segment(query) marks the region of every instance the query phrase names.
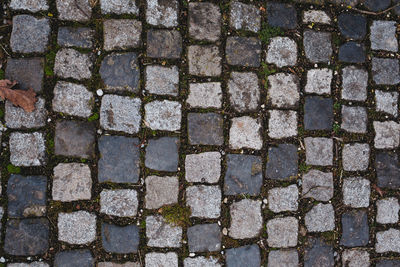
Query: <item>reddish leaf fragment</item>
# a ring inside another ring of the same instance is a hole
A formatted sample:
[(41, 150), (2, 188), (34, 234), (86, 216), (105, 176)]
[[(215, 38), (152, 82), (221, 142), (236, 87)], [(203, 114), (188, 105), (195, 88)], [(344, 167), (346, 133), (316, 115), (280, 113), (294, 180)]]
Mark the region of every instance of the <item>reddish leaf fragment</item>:
[(35, 104), (37, 101), (36, 94), (31, 87), (28, 91), (23, 90), (15, 90), (11, 89), (16, 83), (17, 82), (12, 82), (9, 80), (0, 80), (0, 96), (2, 99), (6, 99), (10, 101), (13, 105), (18, 106), (22, 108), (27, 112), (31, 112), (35, 110)]
[(384, 194), (384, 191), (377, 186), (378, 185), (372, 184), (372, 186), (378, 193), (382, 198)]

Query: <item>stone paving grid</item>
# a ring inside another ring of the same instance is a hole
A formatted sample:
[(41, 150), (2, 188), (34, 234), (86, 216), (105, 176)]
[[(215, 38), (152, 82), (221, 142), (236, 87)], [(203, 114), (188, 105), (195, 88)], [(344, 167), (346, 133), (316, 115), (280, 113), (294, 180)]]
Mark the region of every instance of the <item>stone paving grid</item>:
[[(8, 49), (11, 56), (5, 68), (5, 77), (20, 80), (22, 88), (33, 87), (40, 97), (36, 111), (30, 115), (6, 102), (0, 106), (6, 112), (2, 137), (2, 188), (0, 261), (10, 266), (155, 266), (279, 266), (370, 266), (400, 266), (399, 192), (400, 182), (399, 146), (400, 133), (398, 85), (400, 81), (398, 45), (398, 7), (381, 15), (366, 15), (347, 6), (378, 12), (390, 7), (390, 1), (366, 0), (363, 6), (358, 0), (346, 1), (345, 5), (317, 5), (318, 0), (275, 1), (222, 1), (102, 0), (96, 1), (76, 0), (10, 0), (5, 12), (13, 24)], [(167, 215), (168, 207), (192, 210), (183, 221)]]

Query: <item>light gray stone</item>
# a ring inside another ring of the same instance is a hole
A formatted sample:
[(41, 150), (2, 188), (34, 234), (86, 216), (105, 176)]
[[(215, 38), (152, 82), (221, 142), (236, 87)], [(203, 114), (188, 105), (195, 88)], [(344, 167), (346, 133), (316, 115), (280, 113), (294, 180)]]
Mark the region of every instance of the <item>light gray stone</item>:
[(358, 249), (346, 249), (342, 254), (342, 266), (355, 267), (369, 267), (370, 265), (370, 257), (368, 252), (364, 250)]
[(26, 263), (11, 263), (7, 264), (7, 267), (49, 267), (49, 264), (48, 264), (44, 262), (34, 261), (36, 262)]
[(217, 46), (211, 45), (204, 45), (202, 46), (198, 45), (193, 45), (188, 47), (188, 52), (189, 72), (191, 75), (204, 76), (219, 76), (222, 71), (221, 62), (222, 58), (219, 54), (219, 50)]
[(105, 95), (102, 99), (100, 111), (100, 124), (103, 129), (108, 130), (118, 131), (125, 132), (131, 134), (136, 133), (139, 131), (141, 123), (141, 112), (140, 114), (141, 100), (138, 98), (133, 98), (115, 95)]
[(382, 122), (378, 121), (374, 121), (373, 124), (375, 132), (374, 144), (376, 149), (392, 149), (398, 147), (400, 142), (400, 125), (394, 121), (388, 121)]
[(150, 25), (169, 27), (174, 27), (178, 25), (178, 1), (176, 0), (162, 1), (164, 0), (148, 0), (147, 2), (146, 15), (146, 19), (147, 23), (152, 24)]
[(376, 84), (393, 85), (399, 84), (400, 80), (399, 59), (389, 58), (379, 58), (373, 57), (372, 60), (372, 69), (371, 74), (372, 72), (373, 79)]
[(295, 185), (291, 185), (287, 187), (280, 187), (274, 188), (268, 191), (268, 205), (269, 209), (276, 213), (278, 213), (284, 211), (296, 211), (298, 208), (298, 196), (299, 192), (297, 186)]
[(322, 172), (318, 170), (311, 170), (304, 174), (302, 178), (302, 193), (303, 197), (309, 198), (313, 198), (319, 201), (329, 201), (333, 196), (333, 174), (331, 173)]
[(80, 245), (84, 244), (88, 244), (94, 241), (96, 237), (96, 215), (85, 211), (75, 211), (77, 212), (66, 213), (62, 213), (64, 212), (58, 214), (58, 240), (72, 244)]
[(303, 12), (303, 23), (312, 23), (327, 24), (331, 24), (331, 19), (325, 11), (319, 10), (307, 10)]
[(306, 164), (313, 165), (324, 166), (328, 166), (333, 164), (333, 139), (320, 137), (308, 137), (304, 139), (305, 146), (306, 152)]
[(348, 205), (354, 208), (360, 208), (369, 206), (370, 189), (370, 184), (369, 180), (358, 177), (353, 177), (344, 179), (343, 184), (343, 201), (345, 205)]
[(279, 250), (271, 250), (268, 255), (268, 267), (291, 267), (298, 266), (299, 264), (299, 259), (298, 252), (294, 249), (283, 249)]
[(200, 40), (216, 41), (219, 39), (221, 32), (221, 14), (219, 6), (215, 4), (208, 2), (189, 2), (189, 36), (195, 39)]
[(177, 177), (172, 177), (164, 176), (166, 177), (152, 176), (148, 176), (145, 180), (146, 187), (145, 204), (146, 209), (154, 209), (159, 208), (164, 205), (174, 204), (178, 202), (179, 182)]
[(138, 207), (138, 195), (136, 191), (131, 189), (124, 189), (110, 190), (104, 189), (100, 194), (100, 212), (108, 215), (122, 217), (131, 217), (136, 216)]
[(266, 59), (267, 63), (275, 64), (277, 67), (281, 68), (287, 66), (292, 66), (296, 65), (297, 61), (297, 45), (295, 41), (287, 37), (275, 37), (270, 39), (270, 43), (268, 47)]
[(186, 181), (191, 182), (212, 183), (216, 183), (219, 181), (221, 173), (221, 154), (218, 152), (202, 152), (204, 153), (186, 155), (185, 162), (185, 175)]
[(272, 247), (283, 248), (293, 247), (297, 245), (298, 239), (298, 220), (293, 217), (284, 217), (272, 219), (267, 222), (268, 246)]
[(299, 88), (299, 83), (298, 79), (296, 75), (283, 73), (279, 73), (274, 75), (269, 75), (268, 78), (269, 85), (267, 98), (269, 103), (274, 107), (279, 108), (296, 108), (300, 99)]
[(353, 66), (349, 66), (342, 69), (342, 99), (360, 101), (365, 101), (367, 97), (368, 74), (366, 70)]
[(270, 110), (269, 113), (270, 116), (268, 122), (268, 133), (269, 137), (276, 139), (281, 139), (296, 136), (297, 134), (297, 112), (288, 110)]
[(398, 96), (399, 96), (398, 92), (394, 91), (389, 91), (375, 90), (376, 110), (380, 112), (384, 112), (393, 116), (396, 117), (398, 116)]
[(305, 88), (305, 92), (308, 93), (313, 93), (321, 95), (326, 94), (331, 94), (331, 86), (333, 75), (333, 71), (327, 68), (322, 68), (320, 69), (312, 69), (307, 72), (307, 82)]
[(148, 216), (146, 219), (146, 236), (148, 240), (147, 245), (151, 247), (175, 247), (173, 248), (181, 247), (182, 232), (182, 228), (178, 226), (174, 226), (167, 223), (163, 217), (158, 215), (156, 216)]
[(261, 122), (257, 119), (247, 116), (232, 118), (232, 125), (230, 129), (229, 136), (229, 144), (232, 149), (250, 148), (251, 149), (260, 150), (262, 147), (262, 143)]
[(260, 91), (258, 82), (258, 78), (256, 74), (251, 72), (232, 72), (230, 78), (228, 82), (228, 92), (229, 98), (231, 105), (235, 110), (239, 112), (252, 111), (256, 110), (259, 104), (260, 100)]
[(166, 100), (160, 101), (156, 100), (146, 104), (144, 108), (145, 110), (145, 125), (153, 130), (176, 131), (180, 129), (181, 125), (181, 116), (182, 118), (181, 109), (181, 105), (179, 102)]
[(207, 267), (219, 267), (223, 266), (218, 262), (218, 259), (211, 256), (212, 257), (208, 257), (200, 256), (199, 257), (191, 258), (185, 258), (184, 261), (184, 267), (198, 267), (202, 266)]
[(220, 82), (210, 82), (206, 83), (189, 83), (189, 95), (186, 101), (191, 107), (208, 108), (221, 108), (222, 104), (222, 91)]
[(162, 267), (178, 267), (178, 257), (176, 253), (174, 252), (162, 253), (154, 252), (150, 252), (145, 255), (145, 266), (148, 267), (160, 267), (160, 263), (162, 263)]
[(5, 108), (5, 118), (6, 126), (10, 128), (16, 129), (23, 128), (38, 128), (46, 125), (46, 121), (47, 115), (47, 111), (45, 107), (45, 100), (42, 98), (40, 96), (35, 104), (35, 110), (31, 112), (27, 112), (20, 107), (14, 106), (10, 101), (6, 101)]
[(369, 159), (370, 149), (368, 144), (364, 143), (355, 143), (353, 144), (345, 144), (343, 148), (342, 155), (342, 159), (343, 169), (346, 171), (362, 171), (367, 170), (367, 169), (369, 165)]
[(229, 236), (235, 239), (243, 239), (256, 237), (262, 229), (263, 220), (261, 210), (261, 201), (248, 199), (244, 199), (233, 203), (230, 207), (231, 224), (229, 230)]
[(399, 220), (399, 212), (400, 208), (399, 203), (397, 198), (391, 197), (389, 198), (381, 199), (376, 202), (377, 210), (376, 221), (381, 224), (390, 224), (397, 223)]
[(147, 92), (151, 94), (164, 95), (170, 95), (177, 96), (179, 92), (179, 71), (177, 66), (165, 67), (157, 65), (146, 66), (145, 81), (146, 83), (145, 88)]
[(105, 262), (98, 262), (97, 267), (141, 267), (141, 266), (140, 262), (127, 262), (123, 263)]
[(76, 21), (83, 22), (90, 20), (92, 14), (92, 10), (90, 4), (88, 0), (56, 0), (56, 5), (58, 13), (59, 19), (64, 20)]
[(260, 31), (261, 21), (261, 14), (259, 9), (255, 6), (250, 4), (246, 4), (238, 1), (233, 1), (230, 5), (230, 23), (231, 27), (237, 30), (246, 30), (256, 32)]
[(305, 30), (303, 36), (303, 42), (305, 53), (306, 58), (313, 63), (327, 63), (331, 60), (331, 56), (333, 51), (331, 41), (331, 32), (326, 32), (311, 30)]
[(139, 9), (136, 4), (134, 0), (100, 0), (100, 5), (102, 14), (116, 14), (120, 15), (125, 14), (129, 14), (138, 15), (139, 13)]
[(348, 132), (355, 133), (366, 133), (367, 131), (367, 126), (368, 118), (367, 111), (365, 107), (355, 106), (349, 106), (343, 105), (341, 110), (342, 114), (342, 121), (341, 128), (346, 131)]
[(52, 199), (56, 201), (69, 202), (79, 200), (87, 200), (91, 199), (91, 193), (92, 185), (91, 172), (89, 166), (85, 164), (79, 163), (60, 163), (54, 168), (53, 172), (54, 176), (53, 176)]
[(48, 10), (49, 7), (46, 0), (11, 0), (9, 7), (13, 10), (26, 10), (31, 12), (35, 12)]
[(219, 186), (210, 186), (200, 185), (198, 186), (190, 186), (186, 188), (186, 205), (190, 207), (191, 211), (191, 217), (208, 218), (217, 218), (220, 216), (222, 195)]
[(400, 253), (400, 231), (396, 229), (390, 228), (389, 230), (377, 232), (376, 234), (376, 238), (375, 251), (378, 253), (393, 252)]
[(84, 54), (70, 48), (64, 48), (57, 52), (55, 60), (54, 71), (56, 75), (62, 78), (72, 78), (77, 80), (90, 79), (92, 75), (91, 72), (93, 65), (90, 54)]
[(332, 204), (324, 204), (320, 203), (316, 205), (310, 210), (310, 211), (306, 213), (305, 218), (305, 224), (309, 232), (318, 232), (333, 231), (335, 227), (335, 221), (334, 210)]
[(10, 162), (15, 166), (40, 166), (46, 164), (45, 146), (45, 142), (43, 133), (39, 132), (27, 133), (14, 132), (10, 134), (9, 144), (10, 148)]
[(376, 50), (384, 50), (394, 52), (398, 52), (398, 41), (396, 35), (396, 31), (397, 21), (390, 21), (374, 20), (370, 28), (371, 34), (370, 32), (371, 49)]
[(94, 98), (93, 93), (88, 90), (85, 86), (78, 84), (61, 81), (58, 81), (54, 89), (54, 97), (52, 101), (52, 106), (54, 111), (64, 113), (69, 115), (87, 118), (91, 115), (94, 102)]
[(121, 19), (112, 19), (104, 21), (104, 49), (108, 51), (119, 49), (126, 49), (139, 47), (141, 43), (141, 38), (142, 26), (141, 22), (137, 20)]

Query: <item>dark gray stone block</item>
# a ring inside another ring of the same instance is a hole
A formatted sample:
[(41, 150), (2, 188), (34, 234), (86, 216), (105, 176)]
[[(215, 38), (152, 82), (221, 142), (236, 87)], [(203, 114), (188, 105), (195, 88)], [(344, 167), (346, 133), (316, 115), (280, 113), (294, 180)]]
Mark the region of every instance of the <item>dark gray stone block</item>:
[(350, 63), (361, 63), (365, 62), (365, 49), (364, 45), (354, 42), (348, 42), (339, 47), (339, 61)]
[(254, 244), (255, 245), (248, 245), (236, 248), (227, 249), (226, 252), (226, 261), (227, 267), (240, 267), (244, 266), (253, 267), (259, 267), (261, 264), (260, 250), (258, 246)]
[(84, 267), (94, 267), (95, 265), (95, 261), (93, 257), (91, 252), (88, 250), (70, 250), (72, 251), (68, 251), (58, 252), (55, 256), (54, 267), (77, 267), (75, 266)]
[(339, 244), (348, 247), (353, 247), (364, 246), (368, 244), (369, 238), (369, 230), (367, 214), (364, 210), (353, 210), (352, 211), (346, 212), (342, 214), (342, 236)]
[(297, 27), (297, 13), (293, 5), (288, 4), (273, 2), (268, 2), (267, 5), (267, 20), (269, 25), (275, 27), (280, 27), (286, 29), (293, 29)]
[(138, 251), (139, 239), (139, 230), (136, 225), (120, 226), (115, 225), (106, 223), (103, 222), (101, 232), (103, 249), (108, 252), (115, 253), (134, 253)]
[(370, 10), (375, 12), (382, 11), (386, 9), (390, 6), (391, 2), (390, 0), (365, 0), (364, 3), (365, 6)]
[(146, 167), (154, 170), (163, 171), (176, 172), (178, 167), (178, 157), (179, 139), (175, 137), (161, 137), (161, 138), (149, 140), (147, 147), (146, 146), (145, 165)]
[(399, 60), (397, 59), (385, 58), (374, 58), (376, 57), (372, 58), (372, 73), (373, 79), (376, 84), (380, 84), (393, 85), (398, 84), (400, 81)]
[(8, 58), (7, 61), (7, 66), (5, 72), (5, 78), (14, 81), (14, 80), (18, 82), (16, 88), (26, 90), (32, 88), (36, 93), (42, 90), (43, 79), (44, 71), (44, 59), (35, 57), (36, 58), (18, 58), (20, 59)]
[(383, 259), (385, 260), (380, 260), (376, 263), (376, 267), (400, 267), (400, 260), (391, 260)]
[(250, 67), (260, 67), (261, 46), (261, 42), (258, 38), (252, 37), (228, 37), (226, 44), (226, 57), (228, 64), (233, 65), (243, 66)]
[(292, 144), (280, 144), (275, 147), (270, 147), (268, 150), (268, 158), (266, 166), (266, 177), (270, 179), (287, 179), (296, 178), (298, 171), (298, 156), (297, 147)]
[(375, 162), (378, 182), (378, 186), (386, 188), (397, 189), (400, 187), (400, 167), (397, 154), (389, 152), (378, 152), (376, 156)]
[(331, 33), (311, 30), (306, 30), (303, 35), (303, 43), (306, 57), (313, 63), (318, 63), (322, 62), (326, 63), (330, 61), (333, 50), (332, 51), (331, 37)]
[(322, 239), (318, 238), (310, 237), (307, 245), (305, 249), (304, 262), (304, 267), (313, 267), (317, 266), (332, 267), (335, 265), (333, 247), (325, 243)]
[(182, 38), (179, 32), (175, 30), (149, 30), (147, 34), (147, 56), (154, 58), (179, 58), (181, 54), (182, 50)]
[(343, 13), (338, 16), (338, 26), (341, 33), (344, 37), (359, 40), (363, 39), (365, 37), (367, 29), (367, 22), (365, 17), (361, 15), (355, 14)]
[(223, 145), (223, 120), (221, 115), (214, 113), (188, 113), (188, 129), (189, 143), (193, 145)]
[(88, 48), (92, 48), (94, 45), (94, 35), (95, 31), (87, 27), (60, 27), (58, 32), (57, 41), (58, 45), (65, 47), (73, 47)]
[(329, 98), (325, 98), (317, 96), (310, 96), (305, 98), (304, 113), (304, 126), (306, 130), (328, 130), (332, 129), (333, 119), (333, 99)]
[(219, 251), (221, 248), (221, 234), (219, 226), (215, 223), (216, 224), (206, 224), (196, 225), (188, 228), (187, 234), (188, 238), (188, 244), (190, 252), (206, 252)]

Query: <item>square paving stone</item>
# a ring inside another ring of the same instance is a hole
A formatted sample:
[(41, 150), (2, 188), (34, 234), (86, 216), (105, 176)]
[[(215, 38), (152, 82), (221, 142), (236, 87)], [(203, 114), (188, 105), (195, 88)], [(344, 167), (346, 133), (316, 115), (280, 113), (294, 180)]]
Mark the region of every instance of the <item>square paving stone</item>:
[(131, 189), (126, 189), (108, 190), (104, 189), (100, 194), (100, 205), (101, 207), (100, 212), (108, 215), (122, 217), (132, 217), (137, 214), (138, 204), (138, 195), (136, 191)]
[(216, 183), (219, 181), (221, 173), (221, 153), (217, 152), (202, 152), (204, 153), (186, 155), (185, 162), (185, 175), (186, 181), (191, 182), (212, 183)]
[(267, 231), (268, 237), (267, 241), (269, 247), (285, 248), (292, 247), (296, 246), (298, 241), (298, 220), (293, 217), (284, 217), (272, 219), (267, 222)]
[(11, 175), (8, 181), (7, 191), (8, 203), (8, 216), (14, 218), (19, 218), (36, 216), (40, 217), (45, 215), (46, 211), (46, 203), (47, 199), (46, 195), (47, 183), (47, 178), (43, 176), (31, 176)]
[(166, 205), (174, 204), (178, 202), (179, 186), (179, 182), (177, 176), (166, 176), (162, 177), (156, 176), (149, 176), (145, 178), (146, 189), (145, 202), (145, 207), (148, 209), (154, 209), (159, 208)]
[(371, 49), (376, 50), (384, 50), (394, 52), (398, 52), (398, 43), (396, 35), (396, 28), (397, 24), (396, 21), (390, 21), (374, 20), (370, 28), (371, 32), (370, 37), (371, 45)]
[(146, 267), (156, 267), (160, 266), (161, 262), (163, 267), (178, 267), (178, 255), (174, 252), (163, 253), (151, 252), (152, 253), (147, 253), (145, 256), (145, 261)]
[(111, 19), (104, 21), (104, 31), (103, 35), (104, 41), (104, 48), (106, 51), (117, 50), (122, 50), (139, 47), (141, 44), (141, 38), (142, 26), (141, 22), (137, 20), (121, 19)]
[(356, 143), (352, 144), (345, 144), (342, 151), (342, 159), (343, 169), (346, 171), (362, 171), (367, 170), (367, 169), (369, 165), (369, 161), (370, 149), (368, 144), (364, 143)]
[(219, 53), (218, 47), (213, 45), (193, 45), (188, 47), (188, 52), (189, 72), (191, 75), (202, 76), (219, 76), (222, 71), (221, 63), (222, 59)]
[(299, 80), (297, 76), (292, 74), (279, 73), (277, 74), (268, 76), (268, 81), (269, 85), (267, 98), (267, 102), (274, 107), (279, 108), (297, 108), (300, 99), (299, 88)]
[(396, 229), (392, 228), (389, 229), (389, 230), (377, 232), (376, 235), (376, 239), (375, 250), (377, 253), (381, 253), (390, 252), (400, 253), (400, 231)]
[(298, 189), (296, 185), (291, 185), (287, 187), (277, 187), (273, 188), (268, 191), (268, 208), (274, 212), (277, 213), (284, 211), (296, 211), (298, 208), (298, 196), (299, 194)]
[(275, 37), (270, 39), (270, 42), (268, 46), (266, 58), (266, 62), (271, 64), (275, 64), (279, 68), (287, 66), (292, 66), (296, 65), (297, 61), (297, 45), (295, 41), (287, 37)]
[(221, 265), (218, 261), (218, 258), (210, 257), (198, 256), (200, 257), (190, 258), (185, 258), (183, 262), (185, 264), (182, 266), (187, 267), (197, 267), (201, 266), (214, 267), (221, 267)]
[(227, 168), (224, 181), (224, 193), (227, 195), (247, 194), (255, 196), (259, 194), (262, 184), (262, 164), (261, 157), (251, 155), (235, 154), (227, 154)]
[(400, 208), (398, 199), (393, 197), (382, 199), (381, 199), (376, 202), (377, 210), (376, 221), (381, 224), (388, 224), (397, 223), (399, 220), (399, 212)]
[(335, 227), (335, 221), (334, 210), (332, 204), (324, 204), (320, 203), (316, 205), (310, 210), (310, 211), (306, 213), (305, 218), (305, 224), (309, 232), (320, 232), (333, 231)]
[(156, 216), (148, 216), (146, 219), (146, 231), (147, 245), (151, 247), (172, 247), (176, 248), (181, 247), (182, 232), (182, 228), (177, 226), (172, 225), (166, 222), (164, 218), (158, 215)]
[(356, 40), (360, 40), (364, 38), (367, 32), (367, 22), (366, 17), (362, 15), (346, 13), (343, 13), (338, 16), (338, 26), (341, 33), (345, 38), (350, 38)]
[(188, 113), (188, 131), (189, 143), (192, 145), (222, 145), (224, 141), (223, 134), (223, 119), (221, 115), (216, 113)]
[(308, 138), (304, 138), (305, 147), (306, 151), (306, 164), (313, 165), (323, 166), (327, 166), (332, 165), (333, 161), (333, 139), (328, 138), (316, 137), (315, 138), (311, 137), (306, 137)]
[(106, 90), (117, 91), (126, 91), (133, 92), (137, 93), (139, 89), (139, 85), (140, 73), (138, 59), (136, 53), (122, 53), (118, 54), (112, 53), (114, 54), (107, 55), (103, 60), (100, 67), (99, 73), (100, 75)]
[(221, 34), (221, 14), (219, 6), (215, 4), (207, 2), (202, 3), (200, 2), (196, 3), (192, 2), (189, 5), (189, 37), (199, 40), (217, 41)]
[(232, 72), (229, 79), (228, 84), (228, 92), (230, 103), (233, 108), (239, 112), (252, 111), (257, 110), (260, 100), (260, 90), (258, 82), (258, 78), (256, 74), (251, 72)]
[(89, 3), (89, 1), (81, 0), (56, 0), (56, 3), (58, 14), (59, 19), (64, 20), (76, 21), (83, 22), (90, 20), (92, 13), (92, 9)]
[(84, 250), (75, 250), (65, 251), (59, 252), (55, 255), (54, 266), (59, 267), (68, 267), (72, 266), (89, 267), (94, 267), (95, 265), (95, 261), (90, 250)]
[(259, 32), (261, 25), (261, 13), (259, 9), (255, 5), (247, 4), (237, 1), (233, 1), (230, 5), (230, 26), (236, 30), (245, 30), (255, 32)]
[(140, 169), (139, 165), (140, 161), (139, 142), (138, 138), (131, 138), (120, 136), (100, 136), (98, 143), (100, 158), (98, 164), (98, 178), (99, 182), (129, 183), (134, 183), (138, 182)]
[(392, 85), (398, 84), (400, 81), (399, 62), (397, 59), (383, 58), (379, 58), (373, 57), (372, 60), (372, 73), (374, 82), (379, 85), (379, 84)]
[(270, 110), (269, 113), (270, 116), (268, 122), (268, 133), (269, 137), (276, 139), (281, 139), (286, 138), (293, 137), (297, 135), (297, 112), (288, 110)]
[(339, 51), (339, 61), (350, 63), (361, 63), (365, 62), (365, 48), (363, 44), (361, 44), (354, 42), (348, 42), (340, 46)]
[(130, 263), (129, 261), (124, 263), (106, 262), (98, 262), (97, 267), (141, 267), (140, 262), (135, 262), (131, 261)]
[(351, 106), (347, 106), (343, 105), (342, 108), (342, 121), (341, 128), (346, 131), (348, 132), (355, 133), (366, 133), (367, 131), (367, 124), (368, 120), (367, 115), (367, 111), (365, 107)]
[(40, 132), (26, 133), (14, 132), (10, 134), (9, 144), (10, 148), (10, 162), (15, 166), (40, 166), (46, 164), (46, 149), (45, 145), (44, 134)]
[(261, 46), (261, 42), (258, 38), (252, 37), (228, 37), (226, 43), (226, 59), (228, 64), (232, 65), (250, 67), (260, 67)]
[(376, 134), (374, 140), (374, 144), (375, 148), (382, 149), (392, 149), (398, 147), (400, 142), (400, 124), (395, 122), (396, 121), (388, 121), (382, 122), (378, 121), (374, 121), (373, 124), (374, 129)]
[(365, 179), (361, 177), (353, 177), (349, 178), (345, 178), (343, 181), (343, 203), (350, 206), (354, 208), (369, 207), (369, 200), (371, 191), (370, 184), (369, 180)]
[(150, 139), (146, 148), (145, 163), (146, 167), (154, 170), (163, 171), (176, 172), (178, 169), (178, 157), (179, 139), (175, 137), (163, 137), (156, 139)]
[(37, 128), (45, 126), (46, 122), (47, 115), (47, 111), (45, 107), (45, 100), (42, 98), (40, 96), (35, 104), (35, 110), (31, 112), (27, 112), (20, 107), (14, 106), (10, 101), (6, 101), (5, 108), (5, 118), (6, 126), (10, 128), (16, 129), (23, 128), (21, 129), (32, 128)]
[(146, 22), (152, 25), (156, 26), (173, 27), (178, 25), (178, 1), (176, 0), (162, 1), (164, 0), (147, 0), (146, 17)]
[(210, 82), (206, 83), (189, 83), (189, 94), (186, 103), (190, 105), (190, 107), (209, 108), (222, 108), (222, 90), (220, 82)]
[(56, 123), (55, 136), (54, 142), (55, 154), (61, 156), (72, 157), (87, 158), (92, 159), (95, 155), (95, 128), (93, 124), (89, 122), (79, 121), (68, 121), (64, 120)]
[(44, 262), (36, 261), (32, 261), (34, 262), (26, 263), (11, 263), (7, 264), (7, 267), (49, 267), (50, 265), (48, 263)]
[(157, 65), (146, 66), (145, 73), (145, 89), (148, 93), (152, 94), (163, 95), (168, 95), (177, 96), (179, 92), (179, 70), (177, 66), (164, 67)]
[(378, 152), (376, 155), (375, 162), (376, 172), (377, 174), (378, 186), (387, 188), (396, 189), (400, 187), (400, 167), (398, 158), (397, 154), (390, 152)]
[(22, 53), (42, 53), (46, 51), (49, 40), (51, 30), (49, 20), (46, 18), (40, 18), (38, 19), (32, 16), (28, 15), (17, 15), (13, 17), (12, 25), (12, 29), (10, 41), (10, 47), (13, 52)]
[(298, 172), (298, 157), (297, 146), (292, 144), (279, 144), (276, 146), (272, 146), (268, 148), (268, 154), (266, 166), (266, 172), (265, 174), (267, 178), (272, 179), (276, 179), (280, 180), (287, 179), (291, 179), (296, 177)]
[(342, 252), (342, 266), (352, 266), (357, 267), (370, 266), (370, 257), (368, 251), (363, 250), (359, 249), (348, 249)]
[(96, 215), (85, 211), (75, 211), (77, 212), (63, 213), (59, 213), (57, 227), (58, 225), (58, 240), (72, 244), (82, 245), (83, 244), (88, 244), (94, 241), (96, 237)]
[(365, 0), (364, 3), (365, 6), (370, 10), (375, 12), (380, 11), (382, 11), (389, 7), (390, 3), (390, 0)]
[(187, 231), (189, 251), (192, 252), (208, 252), (219, 251), (221, 248), (221, 233), (218, 224), (214, 223), (212, 224), (200, 224), (189, 227)]
[(261, 266), (261, 254), (258, 245), (254, 244), (252, 245), (247, 245), (235, 248), (227, 249), (226, 252), (226, 263), (227, 267), (235, 267), (248, 266), (252, 266), (256, 267)]
[(134, 0), (100, 0), (100, 6), (102, 15), (103, 14), (119, 14), (117, 15), (127, 14), (138, 15), (139, 11), (139, 9)]
[(332, 55), (331, 33), (326, 32), (322, 32), (311, 30), (305, 30), (303, 36), (303, 41), (305, 52), (307, 59), (313, 63), (328, 63)]
[(293, 5), (275, 2), (269, 2), (268, 1), (266, 10), (267, 14), (267, 20), (269, 25), (273, 27), (280, 27), (286, 29), (295, 29), (297, 26), (297, 13), (294, 6)]
[(283, 249), (279, 250), (271, 250), (268, 255), (268, 267), (273, 267), (280, 266), (284, 267), (297, 266), (299, 265), (299, 259), (298, 252), (294, 249)]
[(56, 55), (54, 68), (54, 72), (58, 77), (65, 78), (72, 78), (78, 80), (91, 79), (92, 75), (91, 71), (93, 67), (92, 56), (91, 54), (81, 53), (74, 49), (68, 48), (64, 48), (59, 50)]
[(166, 100), (160, 101), (156, 100), (149, 103), (145, 104), (145, 121), (146, 126), (153, 130), (172, 131), (178, 131), (181, 127), (181, 119), (182, 115), (181, 110), (181, 105), (179, 102)]
[(400, 261), (398, 260), (388, 260), (385, 259), (377, 261), (376, 266), (377, 267), (393, 267), (400, 266)]
[(323, 68), (321, 69), (312, 69), (307, 72), (307, 82), (305, 88), (305, 92), (308, 93), (313, 93), (321, 95), (326, 94), (330, 94), (331, 92), (331, 87), (333, 75), (333, 71), (327, 68)]
[(262, 147), (262, 142), (261, 121), (248, 116), (244, 116), (242, 117), (232, 118), (232, 122), (231, 127), (229, 133), (229, 146), (233, 149), (249, 148), (250, 149), (260, 150)]
[(248, 199), (244, 199), (233, 203), (230, 207), (231, 224), (229, 230), (229, 236), (235, 239), (244, 239), (251, 238), (255, 237), (259, 235), (262, 229), (263, 224), (263, 220), (261, 210), (261, 201)]
[(4, 245), (4, 251), (9, 254), (16, 256), (28, 256), (44, 254), (48, 250), (49, 246), (49, 224), (47, 219), (43, 218), (32, 218), (28, 219), (16, 220), (12, 219), (7, 221), (6, 226)]
[(79, 163), (60, 163), (54, 168), (53, 173), (52, 199), (58, 201), (68, 202), (72, 201), (81, 200), (87, 200), (91, 199), (92, 182), (91, 173), (89, 166), (85, 164)]
[(393, 116), (396, 117), (398, 116), (398, 103), (399, 93), (395, 91), (388, 92), (386, 91), (379, 90), (375, 90), (376, 110), (380, 112), (384, 112)]
[(360, 101), (365, 101), (367, 97), (368, 74), (366, 70), (352, 66), (349, 66), (342, 69), (342, 99)]
[(7, 60), (7, 65), (5, 71), (5, 78), (10, 80), (14, 80), (18, 81), (18, 88), (25, 90), (32, 88), (36, 93), (42, 90), (44, 70), (44, 58), (35, 57), (33, 58), (17, 58), (19, 59), (9, 58)]
[(175, 30), (149, 30), (147, 33), (147, 56), (154, 58), (162, 58), (175, 59), (180, 58), (182, 50), (182, 38), (179, 32)]
[(353, 211), (346, 212), (342, 214), (342, 220), (341, 218), (342, 226), (342, 235), (340, 241), (340, 245), (347, 247), (367, 246), (369, 239), (369, 229), (367, 215), (366, 211), (360, 210), (351, 210)]
[(334, 253), (333, 248), (330, 244), (325, 243), (325, 242), (322, 238), (308, 237), (307, 244), (305, 249), (304, 258), (304, 267), (324, 266), (325, 267), (335, 267)]
[(102, 223), (101, 233), (102, 245), (103, 249), (107, 252), (112, 253), (124, 254), (129, 253), (135, 253), (138, 251), (139, 239), (139, 228), (135, 225), (119, 226), (112, 224)]
[(199, 185), (197, 186), (190, 186), (186, 188), (186, 205), (190, 207), (191, 211), (191, 217), (208, 218), (217, 218), (220, 216), (222, 195), (219, 186), (211, 186)]
[(305, 98), (304, 111), (304, 128), (307, 130), (331, 130), (333, 123), (333, 99), (329, 98), (325, 98), (317, 96), (309, 96)]
[(21, 0), (11, 0), (10, 4), (10, 8), (13, 10), (24, 10), (29, 11), (34, 13), (40, 11), (44, 11), (48, 10), (49, 7), (46, 0), (39, 0), (32, 2), (33, 1)]
[(324, 11), (320, 10), (307, 10), (303, 12), (303, 23), (312, 23), (327, 24), (331, 24), (331, 19), (328, 14)]
[(304, 174), (302, 178), (302, 193), (303, 197), (308, 198), (312, 198), (319, 201), (329, 201), (333, 196), (333, 174), (331, 173), (322, 172), (318, 170), (311, 170)]
[(95, 31), (87, 27), (77, 27), (79, 28), (71, 27), (60, 27), (58, 31), (57, 40), (58, 45), (62, 46), (63, 47), (72, 47), (89, 48), (93, 48), (94, 44), (94, 37)]

